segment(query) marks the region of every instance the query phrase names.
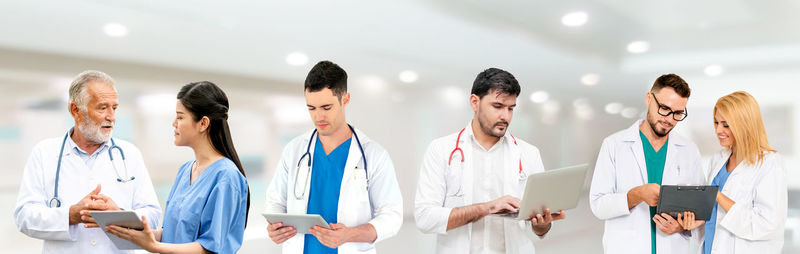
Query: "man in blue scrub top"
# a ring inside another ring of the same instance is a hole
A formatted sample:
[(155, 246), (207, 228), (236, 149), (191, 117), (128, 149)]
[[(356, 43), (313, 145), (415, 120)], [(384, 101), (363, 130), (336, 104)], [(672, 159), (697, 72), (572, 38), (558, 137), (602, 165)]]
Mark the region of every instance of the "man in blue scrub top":
[(329, 61), (322, 61), (313, 67), (305, 80), (305, 97), (308, 110), (316, 128), (290, 141), (285, 148), (267, 192), (267, 213), (320, 214), (332, 229), (316, 226), (309, 229), (309, 234), (297, 234), (298, 229), (278, 221), (269, 221), (268, 231), (270, 239), (283, 246), (283, 253), (359, 253), (374, 252), (374, 244), (396, 234), (402, 223), (402, 199), (391, 160), (387, 152), (375, 142), (370, 140), (364, 133), (348, 124), (345, 119), (345, 108), (349, 103), (350, 95), (347, 91), (347, 74), (341, 67)]

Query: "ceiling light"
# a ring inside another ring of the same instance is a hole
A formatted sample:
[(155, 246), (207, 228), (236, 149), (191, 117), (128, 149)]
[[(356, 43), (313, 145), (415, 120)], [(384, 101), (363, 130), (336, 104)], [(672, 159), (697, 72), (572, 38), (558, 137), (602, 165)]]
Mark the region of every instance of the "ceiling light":
[(712, 77), (720, 76), (720, 75), (724, 73), (724, 69), (723, 67), (719, 65), (713, 64), (714, 65), (709, 65), (705, 67), (704, 72), (707, 76)]
[(587, 86), (592, 86), (596, 85), (599, 81), (599, 75), (593, 73), (589, 73), (584, 75), (581, 77), (581, 83)]
[(307, 64), (309, 59), (308, 60), (308, 56), (305, 53), (301, 52), (293, 52), (289, 54), (288, 54), (286, 58), (286, 62), (290, 65), (295, 66), (302, 66)]
[(111, 37), (123, 37), (127, 35), (128, 31), (127, 27), (124, 26), (118, 23), (109, 23), (105, 25), (104, 24), (103, 30), (105, 34)]
[(537, 92), (533, 92), (530, 96), (530, 100), (535, 103), (542, 103), (546, 102), (549, 98), (549, 94), (547, 92), (543, 91), (535, 91)]
[(605, 106), (605, 111), (609, 114), (618, 114), (623, 110), (623, 106), (622, 104), (617, 102), (612, 102), (614, 103), (610, 103)]
[(588, 20), (588, 14), (585, 12), (581, 11), (577, 11), (575, 12), (567, 13), (567, 14), (563, 16), (561, 20), (563, 25), (565, 26), (572, 27), (576, 27), (584, 25)]
[(638, 112), (637, 108), (629, 107), (627, 108), (626, 108), (621, 111), (621, 115), (626, 118), (634, 118), (637, 116)]
[(558, 111), (560, 110), (560, 105), (557, 101), (551, 100), (549, 100), (542, 105), (542, 109), (544, 113), (550, 114), (554, 114), (559, 112)]
[(648, 51), (650, 47), (650, 44), (646, 41), (633, 41), (627, 45), (627, 50), (631, 53), (637, 54), (642, 53), (644, 53)]
[(400, 72), (398, 78), (399, 76), (400, 81), (406, 83), (413, 83), (417, 81), (419, 77), (417, 73), (411, 70), (403, 70), (405, 71)]

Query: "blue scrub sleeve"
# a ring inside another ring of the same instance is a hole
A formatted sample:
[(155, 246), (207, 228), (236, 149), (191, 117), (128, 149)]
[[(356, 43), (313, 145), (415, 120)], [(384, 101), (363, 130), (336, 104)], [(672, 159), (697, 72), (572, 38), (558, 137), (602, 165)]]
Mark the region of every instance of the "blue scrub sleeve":
[(240, 209), (240, 194), (238, 189), (232, 184), (226, 181), (217, 183), (209, 196), (206, 206), (201, 215), (201, 225), (197, 242), (201, 244), (206, 250), (216, 253), (227, 253), (237, 249), (241, 246), (243, 239), (243, 232), (231, 232), (243, 230), (243, 226), (234, 225), (238, 217), (240, 223), (244, 223), (243, 219), (239, 218)]

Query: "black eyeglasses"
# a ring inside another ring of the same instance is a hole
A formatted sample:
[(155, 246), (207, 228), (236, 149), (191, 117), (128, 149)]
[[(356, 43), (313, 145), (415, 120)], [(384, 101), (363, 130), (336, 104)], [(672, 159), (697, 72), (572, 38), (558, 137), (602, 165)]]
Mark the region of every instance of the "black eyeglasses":
[(658, 107), (657, 113), (662, 116), (667, 116), (672, 115), (672, 118), (677, 121), (681, 121), (685, 119), (688, 115), (688, 110), (684, 109), (685, 110), (674, 111), (669, 107), (665, 105), (659, 103), (657, 99), (653, 93), (651, 93), (651, 94), (654, 99), (654, 100)]

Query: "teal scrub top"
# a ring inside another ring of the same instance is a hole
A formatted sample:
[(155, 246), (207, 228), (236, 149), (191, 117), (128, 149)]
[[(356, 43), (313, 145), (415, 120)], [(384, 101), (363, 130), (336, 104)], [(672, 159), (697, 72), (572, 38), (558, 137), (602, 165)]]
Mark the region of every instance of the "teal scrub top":
[[(642, 141), (647, 170), (648, 183), (655, 183), (661, 185), (662, 181), (665, 164), (668, 145), (669, 140), (666, 141), (659, 151), (655, 151), (651, 144), (644, 134), (640, 130), (640, 137)], [(651, 241), (651, 253), (656, 254), (656, 227), (655, 223), (652, 219), (656, 212), (656, 207), (650, 207)]]

